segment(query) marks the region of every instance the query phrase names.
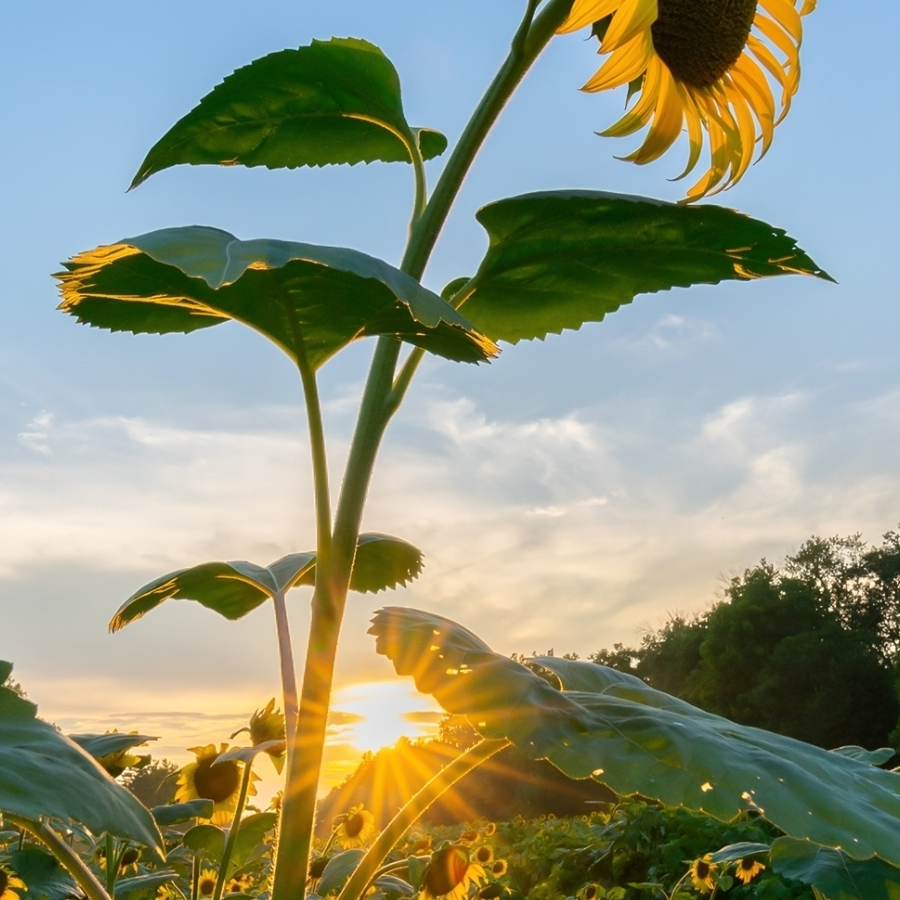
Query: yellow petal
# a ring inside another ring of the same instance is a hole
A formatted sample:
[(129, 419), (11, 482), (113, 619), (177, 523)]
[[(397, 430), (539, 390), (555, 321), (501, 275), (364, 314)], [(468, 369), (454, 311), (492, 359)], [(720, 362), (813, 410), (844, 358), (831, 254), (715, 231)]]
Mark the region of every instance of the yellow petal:
[(657, 0), (625, 0), (615, 14), (602, 41), (601, 46), (603, 52), (609, 52), (629, 41), (641, 32), (648, 32), (650, 27), (656, 20), (658, 16)]
[(737, 88), (747, 100), (759, 124), (762, 140), (761, 157), (769, 150), (774, 134), (775, 102), (768, 82), (756, 63), (745, 54), (734, 65), (729, 74)]
[(623, 159), (643, 165), (656, 160), (668, 150), (680, 135), (683, 122), (683, 110), (681, 100), (677, 90), (675, 80), (666, 66), (660, 66), (660, 78), (659, 97), (653, 122), (645, 140), (639, 149)]
[(611, 14), (621, 5), (622, 0), (576, 0), (567, 19), (557, 30), (557, 34), (569, 33), (590, 25)]
[(782, 28), (799, 44), (802, 39), (802, 26), (800, 16), (793, 4), (787, 0), (759, 0), (759, 3)]
[(626, 84), (643, 73), (652, 54), (652, 42), (648, 31), (637, 35), (631, 42), (615, 51), (597, 73), (581, 89), (587, 92), (596, 92), (613, 88)]
[(696, 166), (701, 154), (703, 143), (703, 129), (705, 120), (693, 100), (691, 90), (680, 84), (676, 84), (680, 94), (684, 108), (684, 116), (688, 131), (689, 147), (689, 157), (685, 168), (681, 174), (672, 180), (677, 181), (687, 176)]
[(658, 71), (664, 66), (657, 56), (653, 56), (649, 62), (639, 100), (620, 120), (599, 134), (605, 137), (620, 137), (629, 135), (639, 130), (650, 120), (658, 101), (660, 76)]

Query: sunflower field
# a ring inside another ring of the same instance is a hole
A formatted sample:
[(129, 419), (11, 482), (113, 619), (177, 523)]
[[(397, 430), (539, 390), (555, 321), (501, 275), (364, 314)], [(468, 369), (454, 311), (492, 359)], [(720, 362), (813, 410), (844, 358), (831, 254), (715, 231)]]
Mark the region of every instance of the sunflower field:
[[(259, 709), (241, 730), (191, 749), (194, 759), (174, 773), (148, 757), (149, 733), (64, 734), (45, 721), (12, 677), (12, 661), (0, 665), (0, 900), (362, 900), (493, 900), (504, 897), (540, 900), (688, 900), (697, 896), (885, 900), (900, 896), (900, 773), (881, 768), (894, 751), (850, 746), (830, 750), (714, 715), (604, 664), (547, 656), (522, 661), (499, 654), (467, 627), (431, 611), (391, 605), (376, 611), (369, 630), (376, 652), (450, 714), (464, 717), (478, 738), (406, 797), (386, 824), (358, 803), (340, 812), (318, 838), (317, 811), (337, 650), (349, 595), (404, 587), (423, 570), (424, 554), (412, 540), (363, 527), (367, 498), (384, 437), (427, 355), (474, 368), (497, 358), (500, 348), (593, 324), (650, 292), (792, 275), (833, 280), (784, 229), (707, 200), (748, 176), (749, 165), (765, 156), (798, 91), (804, 18), (814, 12), (815, 0), (521, 0), (505, 57), (457, 140), (406, 120), (399, 71), (379, 47), (365, 39), (335, 37), (269, 53), (230, 73), (153, 144), (134, 175), (131, 190), (177, 166), (312, 168), (382, 162), (408, 166), (412, 198), (406, 247), (397, 265), (355, 249), (272, 238), (245, 240), (209, 224), (169, 227), (101, 243), (71, 255), (56, 275), (62, 313), (98, 330), (139, 335), (190, 334), (235, 321), (268, 341), (286, 358), (306, 412), (315, 525), (290, 553), (271, 561), (209, 560), (158, 575), (111, 610), (110, 632), (133, 628), (184, 600), (235, 623), (262, 606), (273, 614), (282, 695)], [(434, 291), (421, 282), (460, 190), (501, 112), (548, 44), (574, 33), (594, 42), (602, 61), (584, 91), (620, 91), (627, 108), (602, 136), (642, 138), (625, 160), (642, 166), (665, 155), (684, 135), (688, 156), (679, 178), (702, 172), (679, 202), (607, 192), (585, 184), (500, 198), (480, 208), (470, 230), (488, 243), (480, 264)], [(450, 829), (426, 828), (420, 817), (463, 777), (511, 745), (531, 760), (546, 760), (568, 778), (604, 784), (621, 802), (583, 818), (471, 823)], [(319, 378), (322, 367), (356, 341), (374, 344), (347, 453), (326, 435)], [(310, 591), (305, 652), (297, 651), (289, 626), (287, 597)], [(129, 789), (143, 768), (158, 773), (172, 795), (145, 804)], [(271, 803), (257, 794), (260, 767), (271, 767), (284, 787)], [(444, 161), (433, 186), (425, 162)]]

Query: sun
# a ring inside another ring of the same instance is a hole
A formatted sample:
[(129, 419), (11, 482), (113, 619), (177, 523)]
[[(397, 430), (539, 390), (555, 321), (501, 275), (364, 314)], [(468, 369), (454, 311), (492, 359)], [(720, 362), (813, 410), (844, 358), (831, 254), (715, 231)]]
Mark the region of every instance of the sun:
[(383, 747), (393, 745), (400, 737), (415, 738), (436, 734), (437, 723), (442, 713), (431, 697), (417, 693), (409, 684), (397, 681), (382, 681), (361, 683), (340, 688), (334, 694), (332, 705), (333, 714), (330, 742), (349, 744), (361, 751), (376, 751)]

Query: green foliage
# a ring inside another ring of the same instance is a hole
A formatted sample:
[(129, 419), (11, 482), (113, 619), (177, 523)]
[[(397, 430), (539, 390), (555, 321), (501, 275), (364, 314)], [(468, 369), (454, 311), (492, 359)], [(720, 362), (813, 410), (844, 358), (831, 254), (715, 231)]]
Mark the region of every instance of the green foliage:
[[(230, 620), (239, 620), (276, 594), (298, 586), (315, 584), (316, 570), (316, 552), (290, 554), (264, 567), (244, 561), (206, 563), (164, 575), (141, 588), (122, 605), (110, 622), (110, 630), (116, 632), (171, 598), (195, 601)], [(422, 552), (399, 538), (377, 533), (359, 535), (356, 558), (349, 588), (362, 592), (375, 592), (403, 585), (418, 576), (422, 567)]]
[(619, 794), (639, 793), (670, 806), (681, 806), (726, 821), (748, 810), (756, 810), (788, 834), (830, 846), (842, 846), (851, 857), (863, 859), (875, 853), (900, 865), (900, 776), (792, 739), (732, 723), (653, 689), (635, 677), (592, 663), (543, 656), (535, 661), (557, 675), (564, 690), (556, 691), (525, 667), (495, 653), (464, 627), (433, 614), (393, 607), (377, 612), (371, 628), (378, 652), (388, 656), (398, 673), (413, 675), (419, 690), (433, 694), (448, 712), (464, 714), (486, 738), (508, 738), (529, 756), (547, 758), (571, 778), (596, 777)]
[(410, 128), (403, 113), (399, 78), (392, 64), (378, 47), (364, 40), (332, 38), (328, 41), (314, 41), (308, 46), (272, 53), (235, 71), (171, 128), (150, 151), (133, 179), (132, 188), (160, 170), (179, 164), (207, 164), (257, 166), (276, 168), (382, 161), (412, 162), (416, 152), (429, 159), (442, 154), (448, 143), (437, 131)]
[(306, 359), (315, 369), (352, 340), (371, 335), (392, 335), (455, 361), (479, 362), (496, 354), (496, 348), (445, 301), (399, 270), (359, 251), (274, 240), (241, 241), (225, 231), (201, 225), (156, 231), (83, 253), (64, 264), (67, 271), (58, 275), (63, 300), (59, 308), (84, 323), (114, 331), (138, 333), (186, 333), (235, 319), (268, 337), (293, 360)]
[(709, 205), (686, 207), (650, 199), (590, 191), (537, 192), (483, 206), (476, 216), (489, 233), (490, 247), (474, 278), (464, 287), (456, 282), (456, 304), (464, 303), (467, 316), (490, 338), (514, 342), (581, 327), (586, 322), (598, 322), (637, 295), (696, 284), (797, 273), (829, 278), (783, 231), (729, 209)]
[[(37, 707), (8, 688), (0, 686), (0, 810), (32, 820), (49, 817), (81, 822), (96, 833), (107, 832), (128, 838), (153, 848), (159, 848), (163, 841), (149, 812), (126, 790), (111, 778), (76, 744), (62, 735), (52, 726), (36, 717)], [(5, 682), (12, 665), (4, 662), (0, 667), (0, 675), (6, 672)]]
[(13, 850), (8, 853), (5, 861), (26, 885), (26, 890), (22, 896), (23, 900), (65, 900), (75, 893), (75, 883), (69, 874), (55, 857), (44, 849), (38, 846), (26, 844), (20, 849)]

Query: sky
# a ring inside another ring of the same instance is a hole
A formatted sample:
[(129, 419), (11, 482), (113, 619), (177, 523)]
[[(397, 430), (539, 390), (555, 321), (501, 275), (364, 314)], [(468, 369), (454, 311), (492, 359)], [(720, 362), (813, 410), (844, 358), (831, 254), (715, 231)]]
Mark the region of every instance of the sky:
[[(142, 3), (6, 0), (0, 13), (0, 259), (0, 652), (43, 714), (69, 731), (137, 728), (160, 736), (159, 753), (184, 762), (186, 746), (225, 740), (278, 690), (273, 620), (266, 605), (235, 625), (191, 603), (172, 602), (115, 636), (106, 632), (110, 615), (140, 585), (168, 571), (212, 559), (272, 560), (313, 545), (307, 438), (299, 382), (287, 359), (257, 335), (232, 324), (187, 336), (110, 336), (58, 313), (53, 273), (76, 252), (169, 225), (212, 224), (244, 238), (271, 237), (359, 249), (397, 264), (402, 253), (412, 195), (411, 171), (401, 163), (292, 171), (184, 166), (158, 174), (132, 193), (125, 190), (149, 147), (227, 73), (264, 54), (334, 35), (366, 38), (381, 46), (400, 71), (408, 120), (456, 137), (503, 56), (523, 5), (513, 0), (333, 0), (327, 3), (228, 0)], [(900, 8), (880, 0), (826, 3), (805, 20), (802, 86), (768, 156), (732, 190), (714, 200), (786, 229), (838, 283), (790, 277), (644, 295), (603, 322), (542, 341), (510, 346), (488, 367), (427, 359), (388, 434), (371, 491), (363, 528), (398, 534), (426, 552), (424, 575), (406, 591), (351, 596), (341, 644), (330, 762), (335, 772), (383, 738), (365, 731), (366, 709), (414, 734), (434, 724), (434, 706), (395, 676), (366, 633), (368, 619), (383, 603), (424, 608), (460, 621), (501, 652), (590, 652), (617, 642), (633, 643), (672, 613), (707, 609), (731, 578), (764, 557), (777, 562), (812, 535), (859, 534), (872, 543), (900, 522), (900, 371), (896, 274), (898, 171), (892, 162), (900, 131), (889, 84), (900, 84)], [(486, 202), (534, 190), (581, 188), (678, 199), (684, 145), (643, 169), (615, 160), (637, 144), (595, 136), (622, 113), (622, 94), (586, 95), (576, 90), (598, 66), (594, 43), (574, 35), (554, 40), (502, 116), (461, 193), (423, 282), (433, 289), (476, 269), (487, 242), (473, 215)], [(336, 490), (373, 342), (359, 342), (328, 363), (319, 375)], [(304, 588), (289, 599), (298, 657), (305, 644), (309, 595)], [(427, 164), (432, 184), (442, 162)]]

